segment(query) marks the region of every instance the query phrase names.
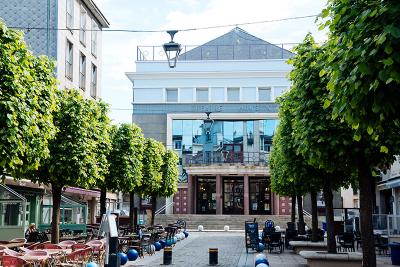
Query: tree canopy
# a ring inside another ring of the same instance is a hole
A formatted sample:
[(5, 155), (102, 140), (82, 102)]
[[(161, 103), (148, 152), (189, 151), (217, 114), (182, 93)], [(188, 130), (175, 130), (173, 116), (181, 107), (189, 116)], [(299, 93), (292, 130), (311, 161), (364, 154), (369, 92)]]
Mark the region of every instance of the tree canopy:
[(159, 196), (168, 197), (174, 195), (177, 191), (178, 180), (179, 172), (178, 166), (179, 162), (179, 157), (175, 152), (171, 150), (167, 150), (163, 157), (162, 174), (162, 178), (161, 187), (158, 194)]
[(9, 29), (0, 19), (0, 143), (0, 171), (9, 173), (16, 177), (22, 177), (25, 172), (37, 169), (41, 160), (49, 156), (48, 142), (55, 135), (55, 128), (53, 124), (53, 112), (56, 107), (55, 91), (58, 86), (53, 74), (54, 64), (49, 59), (43, 56), (39, 57), (34, 56), (27, 48), (22, 32)]
[[(330, 53), (326, 62), (329, 67), (329, 80), (328, 87), (331, 92), (331, 99), (334, 115), (344, 119), (354, 130), (356, 140), (366, 139), (369, 143), (380, 142), (380, 151), (392, 155), (399, 153), (400, 145), (400, 139), (398, 134), (400, 130), (400, 104), (398, 100), (400, 96), (400, 16), (400, 2), (387, 0), (357, 1), (338, 1), (330, 0), (327, 7), (322, 13), (327, 20), (324, 24), (330, 31)], [(383, 157), (380, 164), (385, 166), (392, 164), (393, 158)]]
[(143, 164), (143, 175), (142, 184), (138, 190), (138, 193), (145, 196), (157, 196), (159, 191), (161, 187), (162, 179), (162, 170), (163, 160), (165, 152), (165, 148), (162, 143), (155, 140), (151, 138), (146, 138), (144, 143)]
[(108, 161), (110, 165), (110, 168), (105, 180), (105, 188), (112, 191), (121, 191), (127, 193), (135, 190), (142, 184), (142, 178), (144, 143), (144, 138), (140, 128), (134, 124), (122, 124), (119, 126), (113, 126), (111, 137), (112, 141), (112, 149), (108, 157)]

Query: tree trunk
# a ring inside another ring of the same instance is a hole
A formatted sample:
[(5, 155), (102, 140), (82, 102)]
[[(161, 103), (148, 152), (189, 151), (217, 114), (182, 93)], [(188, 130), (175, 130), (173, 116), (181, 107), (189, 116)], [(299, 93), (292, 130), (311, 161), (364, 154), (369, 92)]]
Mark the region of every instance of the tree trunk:
[(130, 192), (130, 196), (129, 213), (129, 227), (133, 229), (134, 229), (136, 223), (135, 222), (136, 219), (134, 215), (134, 191)]
[(60, 210), (61, 198), (62, 186), (52, 184), (52, 200), (53, 204), (52, 209), (52, 213), (51, 234), (51, 242), (55, 244), (59, 243), (60, 227), (61, 218), (60, 217)]
[(101, 220), (103, 215), (106, 214), (106, 189), (101, 188), (103, 189), (101, 189), (100, 200), (100, 220)]
[(334, 221), (333, 200), (333, 195), (332, 190), (329, 185), (325, 185), (323, 189), (324, 198), (325, 202), (326, 224), (327, 224), (327, 245), (328, 253), (336, 253), (336, 242), (334, 230)]
[(317, 199), (317, 193), (315, 192), (311, 192), (310, 197), (311, 201), (311, 205), (312, 223), (312, 232), (311, 241), (314, 242), (318, 242), (318, 218)]
[(157, 198), (158, 197), (154, 196), (152, 198), (152, 206), (151, 215), (152, 213), (151, 218), (151, 226), (153, 226), (155, 221), (155, 217), (156, 205)]
[(304, 235), (305, 233), (305, 225), (303, 211), (303, 200), (301, 195), (299, 195), (297, 196), (298, 214), (298, 232), (300, 235)]
[(296, 195), (292, 195), (291, 200), (292, 205), (291, 210), (291, 222), (295, 224), (296, 222)]
[(372, 222), (373, 200), (374, 193), (372, 189), (372, 184), (374, 181), (372, 176), (371, 171), (365, 164), (361, 163), (359, 165), (359, 181), (360, 203), (360, 227), (362, 243), (363, 261), (363, 267), (376, 267), (376, 256), (374, 244), (373, 226)]

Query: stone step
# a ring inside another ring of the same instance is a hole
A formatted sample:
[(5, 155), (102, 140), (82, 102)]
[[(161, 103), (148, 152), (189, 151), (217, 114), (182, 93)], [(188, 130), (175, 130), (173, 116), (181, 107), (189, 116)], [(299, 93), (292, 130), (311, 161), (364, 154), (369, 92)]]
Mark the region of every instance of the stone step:
[[(264, 223), (267, 219), (274, 221), (275, 225), (285, 229), (290, 219), (290, 215), (201, 215), (195, 214), (191, 215), (187, 214), (160, 214), (156, 216), (155, 221), (156, 223), (164, 225), (175, 222), (179, 219), (182, 219), (186, 221), (187, 227), (189, 229), (197, 229), (198, 225), (203, 225), (205, 230), (223, 230), (224, 226), (227, 225), (229, 226), (230, 230), (243, 230), (245, 221), (253, 221), (255, 217), (259, 225), (260, 230), (263, 227)], [(311, 218), (306, 217), (305, 220), (307, 225), (311, 225)]]

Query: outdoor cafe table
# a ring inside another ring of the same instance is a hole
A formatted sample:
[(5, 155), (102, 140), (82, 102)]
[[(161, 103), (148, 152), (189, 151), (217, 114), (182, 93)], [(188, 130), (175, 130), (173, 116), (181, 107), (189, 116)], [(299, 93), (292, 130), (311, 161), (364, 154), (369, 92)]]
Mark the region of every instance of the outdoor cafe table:
[(3, 246), (9, 247), (7, 248), (12, 249), (20, 247), (25, 247), (30, 245), (34, 243), (32, 242), (25, 243), (21, 242), (13, 242), (11, 243), (0, 244)]

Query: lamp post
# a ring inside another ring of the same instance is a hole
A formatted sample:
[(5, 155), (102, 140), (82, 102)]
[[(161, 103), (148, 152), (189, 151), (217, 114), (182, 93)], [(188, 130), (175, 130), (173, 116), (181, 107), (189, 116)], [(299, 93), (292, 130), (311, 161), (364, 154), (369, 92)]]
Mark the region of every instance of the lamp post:
[(210, 118), (210, 116), (211, 112), (206, 112), (207, 117), (203, 122), (203, 124), (205, 129), (205, 133), (207, 137), (207, 141), (210, 141), (211, 139), (211, 128), (214, 122), (215, 121)]
[(173, 41), (174, 35), (179, 31), (175, 30), (167, 31), (167, 32), (171, 37), (171, 41), (163, 45), (163, 48), (167, 57), (168, 63), (170, 68), (175, 68), (176, 66), (177, 59), (181, 51), (181, 45)]

